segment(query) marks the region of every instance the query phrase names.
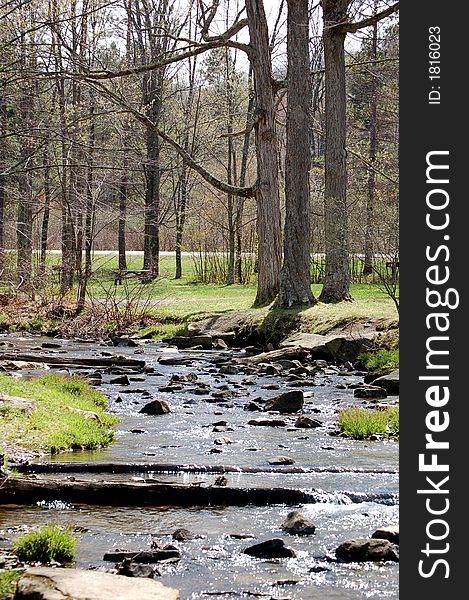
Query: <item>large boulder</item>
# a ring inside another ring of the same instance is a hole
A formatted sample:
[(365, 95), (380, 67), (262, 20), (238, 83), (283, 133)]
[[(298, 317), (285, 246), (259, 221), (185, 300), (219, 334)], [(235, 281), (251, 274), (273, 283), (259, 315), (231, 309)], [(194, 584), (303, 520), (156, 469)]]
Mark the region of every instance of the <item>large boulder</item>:
[(371, 400), (378, 400), (387, 398), (387, 393), (385, 389), (381, 387), (374, 385), (362, 385), (364, 386), (357, 387), (354, 391), (354, 397), (362, 399)]
[(144, 406), (139, 412), (143, 414), (154, 415), (161, 415), (166, 414), (170, 412), (170, 407), (168, 403), (164, 400), (159, 399), (155, 399)]
[(288, 533), (295, 535), (310, 535), (314, 534), (316, 529), (315, 525), (309, 518), (297, 511), (291, 511), (287, 516), (282, 524), (282, 528)]
[(384, 388), (389, 395), (399, 395), (399, 369), (395, 369), (390, 373), (386, 375), (377, 378), (373, 380), (373, 385), (380, 386), (378, 387)]
[(399, 545), (399, 524), (393, 525), (378, 528), (372, 535), (372, 538), (380, 539), (384, 539), (389, 541), (395, 544)]
[(308, 351), (313, 359), (331, 359), (341, 361), (355, 361), (360, 354), (370, 349), (374, 339), (377, 334), (373, 329), (369, 331), (360, 331), (349, 333), (329, 333), (324, 335), (307, 333), (296, 333), (286, 338), (281, 344), (281, 348), (300, 348)]
[(268, 559), (273, 558), (288, 558), (297, 556), (292, 549), (286, 547), (283, 540), (275, 538), (246, 548), (243, 552), (251, 556)]
[(399, 547), (388, 540), (380, 539), (356, 538), (344, 542), (337, 548), (335, 552), (337, 559), (347, 562), (363, 562), (370, 561), (374, 562), (387, 561), (399, 562)]
[(183, 336), (177, 336), (169, 338), (164, 338), (163, 341), (168, 344), (173, 345), (180, 349), (185, 349), (190, 348), (196, 346), (200, 346), (204, 349), (212, 349), (213, 339), (211, 335), (197, 335), (189, 337)]
[(135, 579), (98, 571), (89, 571), (59, 568), (44, 568), (29, 569), (19, 580), (16, 593), (13, 599), (17, 600), (137, 600), (179, 600), (180, 596), (177, 590), (167, 587), (152, 579), (146, 578)]
[(276, 411), (282, 413), (292, 413), (297, 412), (303, 408), (304, 402), (304, 395), (302, 391), (298, 390), (292, 390), (281, 394), (269, 399), (266, 403), (264, 409), (266, 411)]
[(322, 422), (316, 419), (312, 418), (309, 417), (305, 415), (300, 415), (294, 425), (297, 428), (313, 428), (320, 427), (322, 426)]
[(238, 342), (249, 343), (255, 342), (259, 336), (257, 332), (257, 325), (255, 316), (249, 312), (236, 311), (220, 315), (216, 315), (189, 325), (187, 328), (187, 333), (189, 337), (200, 335), (210, 335), (215, 339), (222, 339), (229, 345), (233, 345)]
[(13, 396), (8, 395), (0, 392), (0, 408), (17, 410), (29, 416), (35, 411), (35, 402), (31, 399)]

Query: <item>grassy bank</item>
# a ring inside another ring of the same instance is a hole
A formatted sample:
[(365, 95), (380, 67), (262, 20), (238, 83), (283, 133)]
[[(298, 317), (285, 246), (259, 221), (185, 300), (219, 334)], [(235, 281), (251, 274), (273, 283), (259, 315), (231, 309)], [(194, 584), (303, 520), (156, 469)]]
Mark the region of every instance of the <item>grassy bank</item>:
[[(78, 290), (73, 290), (63, 299), (57, 292), (59, 284), (57, 273), (51, 272), (46, 289), (38, 289), (33, 299), (0, 293), (0, 329), (11, 332), (26, 331), (58, 334), (68, 337), (106, 337), (110, 331), (138, 333), (157, 339), (182, 333), (189, 323), (211, 316), (228, 314), (234, 311), (244, 312), (253, 326), (262, 328), (266, 341), (275, 344), (290, 333), (296, 331), (324, 333), (335, 327), (349, 327), (367, 320), (388, 322), (397, 321), (398, 316), (392, 301), (380, 284), (362, 283), (352, 284), (351, 289), (354, 301), (329, 305), (320, 303), (310, 308), (283, 310), (272, 308), (252, 308), (256, 293), (255, 279), (245, 285), (198, 284), (193, 257), (183, 256), (183, 278), (174, 280), (174, 257), (161, 256), (160, 277), (151, 283), (143, 284), (134, 278), (125, 281), (120, 285), (114, 285), (114, 270), (117, 266), (116, 254), (96, 255), (93, 264), (93, 275), (90, 279), (86, 309), (77, 319), (74, 313)], [(129, 256), (128, 267), (138, 269), (142, 268), (141, 257)], [(322, 286), (316, 283), (311, 287), (315, 297), (319, 296)], [(59, 262), (59, 255), (51, 255), (49, 260)]]
[(34, 453), (56, 453), (71, 449), (93, 449), (108, 445), (114, 438), (113, 425), (117, 423), (117, 418), (105, 412), (106, 402), (105, 396), (91, 387), (88, 383), (77, 377), (65, 377), (57, 375), (48, 375), (38, 378), (26, 380), (0, 375), (0, 393), (9, 396), (32, 400), (32, 402), (18, 403), (0, 400), (0, 451), (7, 456), (13, 457), (25, 450)]

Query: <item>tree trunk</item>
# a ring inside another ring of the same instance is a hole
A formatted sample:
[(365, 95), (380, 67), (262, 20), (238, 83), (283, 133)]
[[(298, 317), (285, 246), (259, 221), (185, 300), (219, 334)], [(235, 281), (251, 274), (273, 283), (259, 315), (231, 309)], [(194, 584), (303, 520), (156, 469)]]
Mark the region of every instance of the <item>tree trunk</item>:
[(32, 205), (32, 176), (28, 173), (22, 173), (19, 177), (19, 196), (17, 216), (17, 270), (19, 286), (26, 289), (30, 286), (32, 271), (32, 220), (33, 216)]
[[(377, 81), (375, 77), (371, 77), (370, 84), (371, 82), (370, 117), (369, 148), (369, 168), (367, 184), (366, 223), (365, 236), (364, 261), (363, 275), (370, 275), (373, 271), (373, 237), (374, 215), (375, 193), (375, 166), (377, 150), (377, 111), (378, 89)], [(376, 22), (373, 27), (371, 55), (372, 60), (377, 60), (377, 54), (378, 24)], [(375, 13), (377, 7), (375, 1)]]
[(246, 6), (251, 48), (251, 62), (254, 76), (256, 100), (255, 128), (256, 140), (257, 174), (256, 200), (257, 208), (258, 256), (258, 286), (254, 306), (267, 305), (273, 301), (278, 293), (281, 264), (281, 220), (279, 194), (277, 140), (275, 120), (275, 109), (268, 28), (262, 0), (246, 0)]
[(154, 276), (158, 276), (159, 266), (159, 227), (158, 223), (160, 198), (160, 176), (159, 167), (160, 145), (159, 138), (153, 128), (147, 128), (147, 161), (145, 167), (145, 178), (146, 182), (145, 203), (144, 250), (144, 261), (143, 268), (150, 270)]
[(85, 257), (85, 269), (80, 271), (80, 285), (79, 294), (76, 311), (78, 315), (85, 308), (87, 285), (92, 272), (92, 255), (93, 233), (94, 209), (93, 191), (94, 177), (94, 154), (96, 138), (95, 121), (95, 103), (92, 94), (90, 96), (90, 105), (89, 114), (90, 122), (88, 138), (88, 148), (86, 182), (86, 199), (85, 220), (84, 235)]
[[(239, 182), (239, 186), (243, 188), (246, 184), (247, 172), (251, 133), (251, 126), (253, 115), (255, 99), (255, 93), (250, 91), (246, 119), (246, 125), (243, 144)], [(243, 283), (242, 262), (243, 232), (243, 226), (244, 198), (238, 196), (237, 201), (236, 220), (237, 224), (236, 247), (236, 274), (239, 283)], [(252, 66), (250, 66), (248, 80), (251, 85), (252, 79)]]
[(123, 167), (120, 184), (119, 195), (119, 210), (118, 233), (118, 266), (119, 270), (127, 270), (126, 251), (126, 223), (127, 209), (128, 187), (129, 183), (128, 172), (128, 158), (124, 152)]
[(288, 8), (288, 32), (287, 37), (288, 59), (288, 99), (286, 119), (286, 140), (285, 185), (286, 207), (284, 235), (284, 259), (280, 282), (279, 305), (286, 308), (296, 305), (311, 305), (315, 300), (311, 291), (310, 259), (311, 237), (311, 221), (309, 173), (311, 165), (311, 155), (309, 129), (310, 120), (309, 113), (312, 99), (311, 94), (309, 44), (308, 0), (287, 0)]
[(325, 258), (326, 262), (324, 284), (320, 300), (328, 303), (352, 299), (349, 290), (350, 279), (349, 268), (347, 201), (346, 129), (346, 92), (344, 44), (346, 33), (333, 26), (346, 20), (348, 0), (323, 0), (325, 78), (325, 114), (326, 124), (325, 175)]
[(41, 277), (45, 274), (46, 266), (46, 259), (48, 244), (48, 234), (50, 214), (50, 204), (51, 200), (50, 183), (50, 175), (48, 144), (47, 146), (46, 144), (43, 155), (43, 163), (44, 195), (44, 206), (41, 230), (40, 252), (39, 271), (39, 276)]
[[(32, 231), (33, 209), (33, 177), (31, 168), (33, 164), (33, 154), (30, 137), (27, 133), (21, 140), (20, 149), (21, 164), (23, 165), (23, 171), (18, 174), (18, 189), (19, 195), (18, 200), (16, 229), (17, 249), (17, 268), (18, 286), (27, 290), (30, 286), (32, 273)], [(34, 104), (35, 96), (34, 84), (30, 84), (23, 87), (19, 108), (19, 113), (23, 129), (28, 132), (33, 126)], [(28, 65), (28, 60), (25, 41), (23, 37), (21, 52), (21, 65), (26, 69)]]
[(4, 221), (7, 178), (4, 173), (7, 168), (7, 133), (8, 119), (6, 93), (6, 84), (1, 81), (0, 94), (0, 275), (4, 268), (5, 250)]

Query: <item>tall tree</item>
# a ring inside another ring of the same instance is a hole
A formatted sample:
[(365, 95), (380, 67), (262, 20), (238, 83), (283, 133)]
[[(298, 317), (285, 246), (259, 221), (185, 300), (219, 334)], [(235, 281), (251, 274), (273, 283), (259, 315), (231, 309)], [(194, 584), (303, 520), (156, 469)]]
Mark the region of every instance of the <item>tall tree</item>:
[(263, 0), (246, 0), (246, 7), (250, 40), (250, 59), (253, 71), (256, 100), (255, 126), (257, 168), (256, 196), (258, 243), (258, 285), (255, 306), (267, 305), (274, 300), (279, 290), (282, 252), (281, 247), (281, 219), (279, 193), (278, 158), (278, 144), (275, 117), (275, 100), (268, 27), (264, 7)]
[(309, 174), (311, 163), (310, 134), (310, 109), (312, 100), (310, 72), (309, 41), (309, 23), (308, 0), (287, 0), (288, 12), (287, 27), (288, 81), (288, 98), (286, 120), (285, 198), (284, 255), (280, 284), (279, 305), (283, 307), (290, 307), (294, 305), (312, 305), (315, 301), (311, 289), (310, 263), (311, 235), (311, 218)]
[(345, 60), (344, 44), (347, 33), (353, 33), (373, 24), (397, 11), (399, 7), (398, 2), (378, 13), (357, 22), (351, 22), (348, 16), (348, 9), (351, 4), (350, 0), (323, 0), (323, 32), (325, 71), (325, 118), (326, 138), (325, 161), (325, 192), (324, 203), (325, 225), (325, 245), (326, 263), (324, 284), (320, 297), (323, 302), (334, 302), (352, 299), (350, 292), (349, 251), (347, 201), (346, 119), (346, 99)]

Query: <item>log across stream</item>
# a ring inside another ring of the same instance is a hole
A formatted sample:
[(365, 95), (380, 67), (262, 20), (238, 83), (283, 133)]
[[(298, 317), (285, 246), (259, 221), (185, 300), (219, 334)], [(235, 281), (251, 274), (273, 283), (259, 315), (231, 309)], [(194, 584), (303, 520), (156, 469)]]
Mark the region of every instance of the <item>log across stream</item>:
[[(272, 504), (286, 504), (291, 505), (317, 502), (320, 495), (314, 490), (304, 490), (286, 487), (280, 488), (266, 488), (230, 487), (225, 485), (169, 484), (149, 480), (145, 482), (99, 481), (92, 480), (80, 481), (75, 479), (67, 480), (48, 478), (43, 480), (18, 477), (7, 477), (0, 485), (0, 504), (32, 504), (42, 501), (51, 501), (58, 498), (68, 503), (107, 506), (212, 506), (225, 505), (236, 506), (251, 505), (262, 506)], [(345, 496), (349, 501), (358, 503), (367, 501), (394, 504), (398, 501), (395, 493), (355, 494), (350, 492)]]

